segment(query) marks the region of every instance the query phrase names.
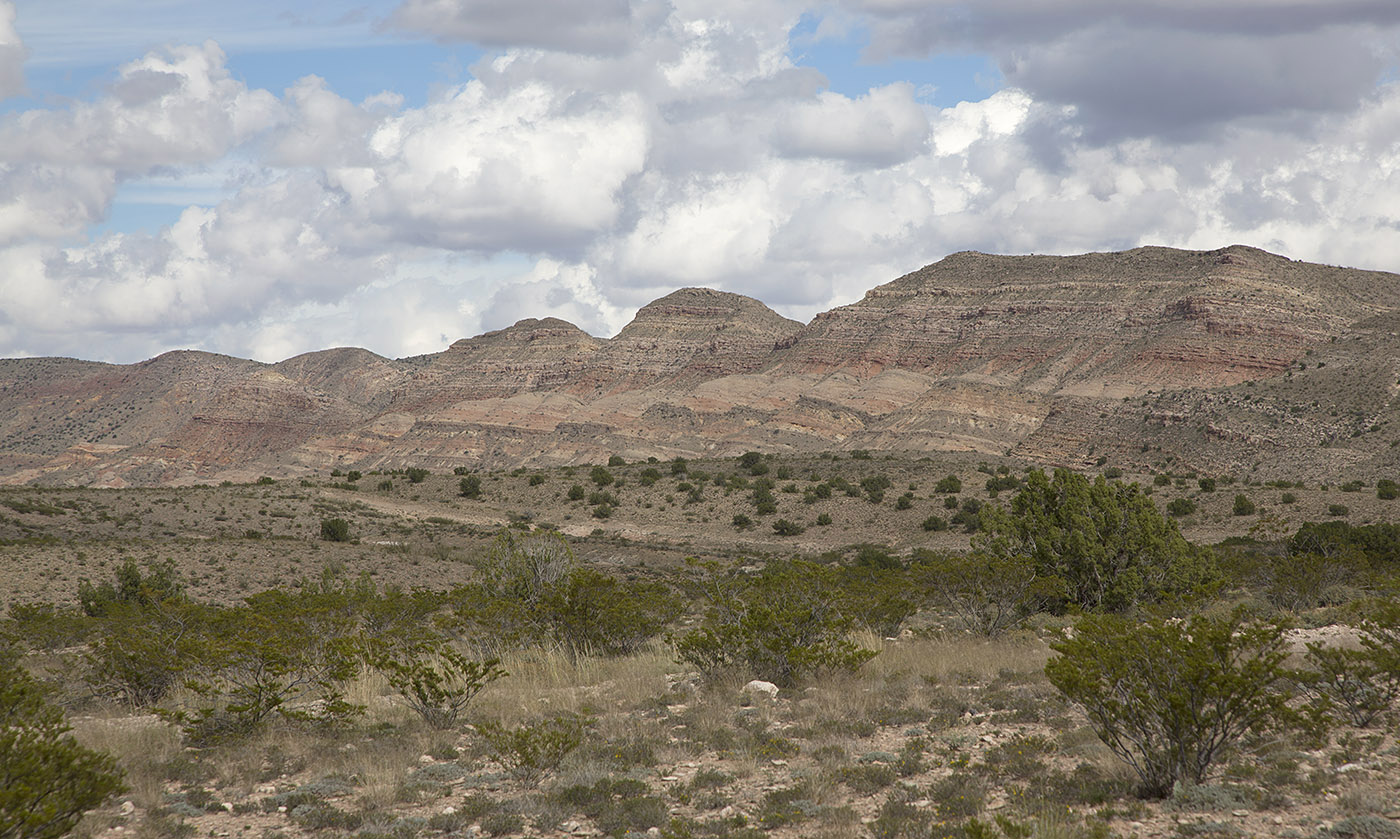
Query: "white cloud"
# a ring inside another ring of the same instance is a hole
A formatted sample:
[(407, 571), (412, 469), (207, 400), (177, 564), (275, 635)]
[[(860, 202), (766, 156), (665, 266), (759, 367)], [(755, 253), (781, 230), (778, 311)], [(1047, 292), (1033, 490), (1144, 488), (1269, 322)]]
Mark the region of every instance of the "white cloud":
[(929, 125), (923, 107), (915, 100), (913, 85), (906, 83), (898, 83), (873, 89), (857, 100), (829, 91), (822, 92), (815, 99), (794, 104), (777, 124), (775, 141), (780, 153), (791, 156), (830, 158), (867, 166), (888, 166), (908, 160), (926, 149), (929, 135)]
[[(678, 0), (616, 7), (605, 37), (564, 13), (531, 36), (507, 15), (493, 23), (504, 46), (473, 68), (473, 79), (411, 109), (393, 94), (353, 103), (313, 75), (274, 95), (231, 79), (218, 46), (172, 47), (121, 66), (110, 88), (90, 101), (0, 117), (0, 352), (80, 355), (132, 360), (180, 345), (270, 360), (332, 345), (359, 345), (390, 356), (434, 351), (463, 336), (531, 317), (558, 316), (600, 335), (615, 333), (638, 307), (682, 285), (709, 285), (748, 294), (802, 319), (954, 250), (1069, 252), (1158, 244), (1208, 248), (1240, 241), (1322, 261), (1400, 269), (1400, 84), (1366, 87), (1375, 51), (1360, 48), (1350, 63), (1336, 53), (1390, 23), (1381, 6), (1357, 0), (1331, 29), (1286, 0), (1229, 0), (1218, 28), (1187, 37), (1204, 24), (1163, 0), (1104, 9), (1100, 0), (1071, 0), (1048, 33), (1030, 27), (1043, 4), (997, 0), (973, 7), (939, 1), (866, 3), (878, 45), (911, 50), (960, 41), (1015, 53), (1009, 87), (984, 100), (938, 110), (918, 102), (910, 84), (884, 85), (855, 98), (827, 90), (819, 70), (794, 66), (789, 36), (803, 8), (799, 3)], [(200, 197), (168, 228), (151, 235), (82, 236), (120, 194), (149, 189), (173, 201), (181, 188)], [(461, 14), (482, 4), (420, 1), (399, 9), (444, 38), (475, 38)], [(1276, 61), (1284, 43), (1327, 46), (1301, 79)], [(1202, 91), (1185, 111), (1177, 89), (1134, 67), (1171, 64)], [(1273, 29), (1252, 23), (1247, 6), (1280, 17)], [(1227, 66), (1239, 77), (1208, 91), (1211, 73)], [(917, 26), (937, 18), (963, 27), (927, 32)], [(1141, 40), (1152, 25), (1161, 27), (1157, 47)], [(1157, 98), (1151, 108), (1133, 103), (1145, 90)]]

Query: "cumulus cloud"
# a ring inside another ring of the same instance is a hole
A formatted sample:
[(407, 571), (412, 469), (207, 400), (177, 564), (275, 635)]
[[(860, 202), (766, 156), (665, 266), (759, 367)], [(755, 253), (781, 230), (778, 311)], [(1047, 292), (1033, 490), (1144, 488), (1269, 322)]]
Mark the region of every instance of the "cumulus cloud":
[(27, 56), (27, 51), (15, 27), (16, 10), (14, 4), (9, 0), (0, 0), (0, 99), (21, 93), (25, 89), (23, 66)]
[[(496, 45), (461, 83), (412, 108), (392, 93), (353, 102), (313, 75), (273, 94), (232, 79), (217, 45), (169, 47), (122, 66), (109, 86), (90, 100), (0, 118), (0, 353), (78, 354), (130, 361), (176, 346), (191, 346), (271, 360), (333, 345), (360, 345), (389, 356), (436, 351), (457, 338), (531, 317), (560, 316), (599, 336), (615, 333), (636, 308), (682, 285), (709, 285), (754, 296), (799, 319), (857, 298), (870, 287), (956, 250), (1063, 253), (1156, 244), (1209, 248), (1239, 241), (1322, 261), (1400, 269), (1400, 83), (1374, 84), (1394, 4), (1355, 0), (1324, 21), (1309, 3), (1266, 0), (1160, 0), (1066, 0), (1052, 17), (1031, 0), (869, 0), (846, 7), (870, 26), (873, 53), (916, 54), (949, 47), (988, 49), (1000, 57), (1008, 86), (983, 100), (939, 109), (919, 101), (911, 84), (882, 85), (854, 97), (830, 90), (819, 70), (793, 64), (792, 29), (806, 7), (797, 0), (723, 0), (582, 4), (524, 23), (485, 0), (405, 0), (393, 22), (440, 38)], [(226, 188), (155, 234), (83, 235), (134, 182), (156, 178), (223, 178)]]
[(888, 166), (905, 161), (925, 150), (929, 134), (929, 125), (922, 106), (914, 99), (914, 86), (908, 83), (898, 83), (870, 90), (867, 95), (854, 99), (826, 90), (813, 100), (803, 101), (791, 107), (776, 127), (776, 144), (780, 153), (791, 156), (830, 158), (868, 166)]

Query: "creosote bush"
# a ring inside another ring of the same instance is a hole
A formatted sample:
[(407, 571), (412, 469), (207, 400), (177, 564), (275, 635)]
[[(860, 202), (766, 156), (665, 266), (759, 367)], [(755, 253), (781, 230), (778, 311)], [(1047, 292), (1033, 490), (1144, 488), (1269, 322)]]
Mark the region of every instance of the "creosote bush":
[(1198, 615), (1186, 621), (1155, 620), (1142, 623), (1111, 615), (1086, 615), (1076, 626), (1076, 636), (1051, 646), (1059, 655), (1046, 664), (1046, 676), (1065, 696), (1082, 706), (1100, 739), (1139, 776), (1141, 796), (1159, 799), (1170, 794), (1175, 782), (1202, 784), (1221, 755), (1249, 735), (1285, 726), (1295, 719), (1287, 704), (1288, 671), (1283, 665), (1287, 652), (1284, 622), (1247, 622), (1239, 609), (1226, 619)]
[(349, 522), (340, 518), (322, 519), (320, 535), (322, 540), (333, 542), (347, 542), (351, 541)]
[(771, 562), (752, 579), (736, 569), (723, 570), (708, 564), (701, 593), (708, 605), (702, 625), (671, 639), (679, 659), (711, 675), (734, 666), (756, 676), (788, 687), (803, 677), (825, 670), (855, 670), (878, 653), (861, 647), (847, 637), (854, 626), (854, 619), (841, 611), (833, 569), (800, 560)]
[(113, 758), (80, 746), (69, 734), (62, 712), (46, 701), (43, 687), (22, 668), (11, 651), (0, 647), (0, 839), (56, 839), (69, 833), (85, 812), (102, 804), (107, 798), (123, 789), (121, 772)]

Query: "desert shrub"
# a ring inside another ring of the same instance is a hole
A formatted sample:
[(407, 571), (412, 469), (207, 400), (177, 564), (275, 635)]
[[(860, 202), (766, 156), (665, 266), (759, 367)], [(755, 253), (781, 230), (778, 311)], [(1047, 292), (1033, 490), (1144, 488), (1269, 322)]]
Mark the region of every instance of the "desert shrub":
[(573, 569), (563, 578), (549, 587), (538, 601), (537, 612), (549, 635), (573, 656), (589, 654), (617, 656), (634, 652), (660, 633), (681, 612), (681, 603), (669, 586), (657, 582), (622, 580), (592, 569)]
[(476, 499), (480, 497), (481, 493), (481, 480), (479, 476), (475, 475), (468, 475), (460, 479), (459, 486), (459, 493), (460, 497), (471, 499)]
[(366, 648), (366, 660), (384, 675), (390, 687), (398, 693), (407, 706), (432, 727), (442, 729), (454, 728), (470, 701), (489, 684), (507, 675), (499, 666), (499, 659), (472, 660), (446, 645), (438, 645), (436, 650), (423, 644), (396, 649), (373, 645)]
[(476, 563), (483, 589), (492, 596), (533, 604), (543, 597), (551, 586), (566, 577), (575, 565), (574, 555), (566, 539), (560, 533), (549, 531), (538, 531), (528, 534), (503, 528), (498, 534), (492, 545)]
[(336, 542), (347, 542), (351, 541), (349, 522), (339, 517), (321, 520), (320, 538), (325, 541)]
[(1253, 501), (1243, 494), (1236, 494), (1233, 501), (1232, 508), (1232, 514), (1236, 516), (1244, 516), (1253, 515), (1256, 511), (1256, 506)]
[(615, 479), (611, 472), (602, 466), (594, 466), (590, 471), (590, 479), (594, 484), (600, 488), (614, 483)]
[(1289, 551), (1293, 553), (1314, 552), (1329, 558), (1358, 551), (1369, 559), (1390, 562), (1400, 553), (1400, 524), (1386, 523), (1353, 527), (1345, 521), (1315, 522), (1304, 523), (1288, 542)]
[(1178, 498), (1172, 500), (1167, 503), (1166, 508), (1167, 513), (1172, 516), (1178, 518), (1190, 515), (1196, 512), (1197, 506), (1193, 500), (1186, 498)]
[(936, 532), (948, 530), (949, 525), (948, 521), (943, 517), (936, 515), (931, 515), (922, 522), (922, 530), (929, 532)]
[(86, 640), (93, 629), (100, 622), (72, 609), (61, 609), (52, 604), (44, 603), (23, 603), (11, 602), (7, 618), (0, 626), (0, 645), (4, 645), (7, 639), (12, 639), (15, 645), (23, 649), (53, 650), (76, 645)]
[(286, 719), (327, 723), (343, 720), (363, 710), (344, 700), (344, 685), (359, 672), (360, 653), (354, 638), (360, 627), (352, 610), (347, 608), (350, 589), (336, 586), (328, 579), (319, 586), (306, 586), (297, 593), (273, 589), (253, 596), (237, 607), (216, 609), (207, 619), (193, 652), (193, 676), (184, 683), (195, 699), (160, 710), (164, 717), (180, 724), (188, 738), (197, 745), (251, 732), (274, 714)]
[(900, 496), (896, 501), (895, 508), (898, 510), (907, 510), (913, 507), (913, 493), (907, 493)]
[(586, 497), (587, 493), (584, 487), (579, 484), (574, 484), (568, 489), (567, 496), (568, 500), (573, 501), (578, 501), (582, 500)]
[(1344, 517), (1350, 514), (1349, 506), (1334, 503), (1328, 505), (1328, 515), (1336, 517)]
[(870, 502), (877, 504), (883, 501), (885, 491), (893, 484), (886, 475), (871, 475), (860, 479), (860, 487)]
[(606, 835), (619, 836), (633, 832), (644, 832), (649, 828), (657, 827), (666, 823), (669, 813), (668, 804), (663, 800), (649, 794), (645, 782), (629, 778), (603, 778), (591, 785), (572, 785), (558, 792), (560, 802), (591, 818)]
[(612, 468), (621, 467), (626, 465), (626, 459), (620, 455), (614, 454), (609, 457), (607, 464), (608, 467)]
[(1291, 504), (1296, 503), (1297, 497), (1293, 492), (1284, 492), (1280, 494), (1279, 501), (1280, 504)]
[(431, 474), (429, 470), (418, 467), (411, 467), (406, 469), (405, 474), (411, 484), (418, 484), (424, 482)]
[(962, 490), (962, 481), (956, 476), (951, 474), (939, 480), (935, 487), (935, 492), (939, 494), (959, 494)]
[(97, 695), (120, 700), (133, 706), (144, 707), (160, 701), (184, 679), (196, 660), (202, 635), (212, 615), (211, 608), (183, 600), (173, 600), (144, 607), (131, 605), (109, 609), (94, 640), (85, 657), (88, 668), (85, 678)]
[(610, 518), (614, 510), (612, 506), (606, 503), (600, 503), (592, 509), (591, 513), (592, 517), (602, 520)]
[(801, 525), (786, 519), (779, 519), (771, 524), (775, 533), (780, 536), (795, 536), (804, 533), (806, 528)]
[(1059, 468), (1051, 479), (1038, 469), (1029, 473), (1025, 488), (1012, 500), (1010, 511), (991, 503), (980, 510), (980, 534), (973, 539), (973, 547), (995, 557), (1029, 556), (1039, 577), (1059, 579), (1063, 583), (1066, 601), (1085, 609), (1120, 611), (1145, 603), (1198, 596), (1217, 584), (1220, 576), (1209, 553), (1184, 540), (1174, 522), (1164, 517), (1138, 487), (1098, 478), (1092, 483), (1083, 476)]
[(833, 519), (831, 515), (827, 513), (821, 513), (816, 517), (815, 524), (818, 526), (828, 526), (833, 523)]
[(1281, 622), (1247, 623), (1239, 610), (1224, 619), (1198, 615), (1186, 621), (1151, 620), (1142, 624), (1111, 615), (1089, 615), (1078, 623), (1075, 637), (1051, 646), (1059, 655), (1045, 666), (1046, 675), (1057, 689), (1084, 708), (1098, 737), (1138, 775), (1142, 796), (1164, 798), (1176, 782), (1203, 783), (1220, 755), (1248, 735), (1283, 726), (1291, 719), (1284, 687), (1289, 672), (1282, 665), (1288, 653)]
[(526, 781), (536, 783), (545, 775), (554, 772), (567, 756), (583, 743), (586, 725), (582, 718), (575, 716), (557, 716), (508, 728), (493, 722), (477, 723), (477, 732), (484, 738), (497, 760), (513, 774)]
[(0, 836), (4, 839), (56, 839), (71, 832), (83, 815), (123, 789), (121, 771), (112, 757), (83, 747), (72, 738), (61, 711), (46, 701), (43, 688), (18, 662), (12, 651), (0, 648)]
[(734, 569), (726, 571), (709, 565), (698, 593), (708, 604), (702, 624), (672, 639), (678, 659), (712, 675), (730, 667), (740, 667), (755, 676), (789, 687), (802, 677), (824, 670), (854, 670), (877, 653), (860, 647), (847, 638), (855, 619), (841, 612), (834, 569), (799, 560), (771, 562), (759, 574), (749, 577)]
[(1377, 481), (1376, 487), (1377, 493), (1377, 497), (1382, 500), (1393, 500), (1400, 496), (1400, 486), (1394, 480), (1388, 479), (1382, 479)]
[(86, 579), (80, 579), (78, 587), (79, 604), (83, 614), (92, 617), (106, 617), (117, 607), (126, 606), (144, 609), (183, 597), (184, 585), (179, 579), (174, 563), (169, 560), (161, 564), (147, 567), (148, 573), (143, 575), (134, 560), (128, 559), (115, 571), (114, 580), (95, 585)]
[(648, 468), (639, 473), (639, 482), (642, 486), (649, 487), (654, 485), (661, 478), (661, 474), (656, 468)]
[(1198, 479), (1198, 486), (1202, 492), (1210, 493), (1215, 491), (1217, 486), (1217, 482), (1215, 478), (1211, 477), (1203, 477)]
[(688, 467), (688, 463), (686, 459), (682, 457), (675, 457), (670, 464), (670, 472), (672, 476), (686, 474)]
[(1368, 727), (1390, 708), (1400, 693), (1400, 674), (1383, 666), (1370, 651), (1325, 646), (1309, 642), (1305, 659), (1309, 669), (1300, 674), (1300, 682), (1314, 695), (1313, 708), (1358, 727)]
[(529, 486), (533, 487), (542, 485), (546, 481), (546, 477), (542, 474), (537, 473), (530, 476), (527, 482)]
[(967, 553), (922, 554), (917, 566), (921, 587), (954, 613), (974, 632), (994, 636), (1021, 623), (1030, 616), (1063, 599), (1065, 585), (1058, 577), (1042, 575), (1029, 557), (1020, 555), (1004, 556), (975, 551)]
[(754, 525), (753, 520), (745, 514), (739, 513), (732, 516), (732, 526), (736, 529), (742, 531), (752, 528)]
[(393, 484), (392, 480), (386, 479), (377, 483), (377, 490), (383, 492), (391, 491), (393, 488)]
[(991, 497), (996, 497), (1002, 490), (1013, 490), (1021, 487), (1021, 481), (1017, 476), (1007, 474), (994, 476), (986, 481), (984, 488)]

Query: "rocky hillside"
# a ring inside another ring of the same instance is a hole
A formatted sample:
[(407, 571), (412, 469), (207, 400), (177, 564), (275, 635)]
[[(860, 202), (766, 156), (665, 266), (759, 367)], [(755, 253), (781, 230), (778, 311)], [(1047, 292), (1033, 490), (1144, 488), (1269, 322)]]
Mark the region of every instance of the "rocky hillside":
[(705, 289), (682, 289), (647, 305), (616, 337), (600, 340), (559, 319), (530, 320), (457, 343), (437, 354), (393, 361), (356, 348), (312, 353), (272, 365), (194, 352), (169, 353), (136, 365), (110, 365), (66, 359), (0, 359), (0, 479), (11, 484), (181, 484), (353, 468), (495, 468), (627, 458), (721, 455), (752, 449), (782, 451), (873, 449), (913, 453), (950, 450), (1006, 454), (1045, 464), (1246, 472), (1259, 476), (1334, 480), (1400, 472), (1400, 340), (1400, 276), (1297, 262), (1252, 248), (1235, 246), (1207, 253), (1156, 248), (1069, 257), (956, 254), (870, 291), (863, 300), (797, 324), (748, 297)]

